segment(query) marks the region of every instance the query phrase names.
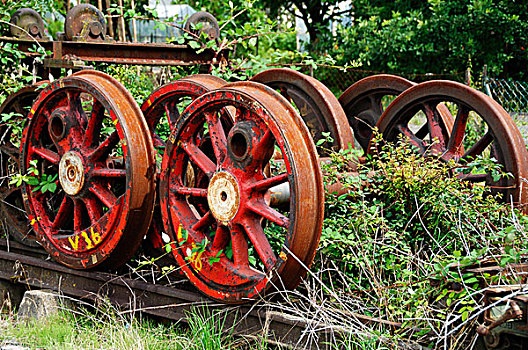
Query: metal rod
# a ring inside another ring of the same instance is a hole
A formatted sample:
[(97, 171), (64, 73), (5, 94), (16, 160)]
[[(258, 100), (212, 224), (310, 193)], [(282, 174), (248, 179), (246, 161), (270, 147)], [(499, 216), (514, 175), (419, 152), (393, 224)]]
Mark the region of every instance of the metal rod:
[(114, 37), (115, 37), (114, 33), (113, 22), (112, 18), (110, 15), (111, 1), (109, 0), (105, 0), (106, 6), (106, 10), (107, 14), (106, 15), (108, 27), (108, 30), (109, 36)]
[(125, 42), (126, 40), (126, 36), (125, 25), (123, 7), (123, 2), (122, 0), (118, 0), (118, 4), (120, 9), (120, 16), (118, 19), (120, 31), (120, 40), (121, 42)]
[[(133, 41), (135, 42), (139, 41), (137, 39), (137, 28), (136, 19), (134, 18), (132, 18), (132, 22), (133, 36)], [(131, 6), (133, 11), (135, 12), (135, 1), (133, 0), (131, 0)]]

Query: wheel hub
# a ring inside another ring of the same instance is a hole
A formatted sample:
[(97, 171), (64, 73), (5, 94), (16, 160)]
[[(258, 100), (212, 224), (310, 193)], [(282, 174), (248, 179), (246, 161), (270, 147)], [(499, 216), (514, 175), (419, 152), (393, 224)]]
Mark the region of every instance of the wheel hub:
[(238, 183), (234, 176), (224, 171), (216, 173), (212, 178), (208, 187), (207, 194), (207, 198), (210, 210), (215, 218), (222, 223), (225, 224), (234, 218), (238, 211), (240, 200), (240, 193)]
[(63, 155), (60, 161), (59, 166), (59, 179), (62, 187), (65, 192), (69, 195), (74, 195), (78, 194), (81, 190), (83, 186), (84, 182), (84, 169), (81, 156), (77, 153), (72, 151), (69, 151)]

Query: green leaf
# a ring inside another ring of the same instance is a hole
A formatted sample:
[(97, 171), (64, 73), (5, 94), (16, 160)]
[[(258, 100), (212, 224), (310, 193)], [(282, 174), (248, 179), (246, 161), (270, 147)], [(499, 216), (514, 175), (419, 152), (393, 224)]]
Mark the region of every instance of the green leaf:
[(50, 183), (48, 186), (48, 190), (53, 193), (55, 192), (57, 188), (57, 184), (55, 183)]
[(467, 320), (469, 315), (469, 312), (468, 311), (464, 311), (461, 316), (461, 318), (463, 322)]
[(195, 49), (197, 49), (201, 48), (201, 44), (193, 40), (191, 42), (190, 40), (188, 44), (191, 48)]

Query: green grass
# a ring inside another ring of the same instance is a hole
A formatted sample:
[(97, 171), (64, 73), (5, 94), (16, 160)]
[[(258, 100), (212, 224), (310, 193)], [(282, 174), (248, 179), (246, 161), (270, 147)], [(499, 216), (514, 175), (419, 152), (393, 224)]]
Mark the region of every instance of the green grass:
[[(223, 329), (225, 317), (221, 314), (215, 314), (205, 309), (193, 309), (188, 316), (189, 326), (177, 323), (160, 323), (128, 315), (124, 316), (111, 306), (104, 306), (94, 311), (88, 311), (84, 309), (74, 310), (62, 310), (58, 313), (44, 320), (21, 320), (12, 315), (2, 315), (0, 325), (0, 342), (15, 341), (32, 349), (160, 349), (210, 350), (240, 348), (241, 342), (233, 336), (232, 331)], [(256, 345), (245, 344), (243, 348), (254, 347)]]

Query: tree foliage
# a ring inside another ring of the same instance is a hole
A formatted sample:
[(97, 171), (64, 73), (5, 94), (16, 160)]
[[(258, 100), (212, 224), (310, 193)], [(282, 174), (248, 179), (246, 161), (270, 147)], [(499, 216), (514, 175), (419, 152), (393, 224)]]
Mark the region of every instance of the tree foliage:
[(328, 33), (331, 22), (343, 16), (350, 16), (352, 13), (351, 9), (341, 10), (337, 5), (343, 1), (337, 0), (322, 0), (318, 1), (306, 0), (289, 0), (280, 2), (273, 0), (263, 0), (261, 1), (270, 11), (270, 15), (275, 17), (280, 15), (284, 12), (288, 13), (303, 20), (307, 28), (312, 45), (318, 44)]
[(379, 71), (401, 73), (450, 73), (463, 71), (472, 64), (473, 68), (480, 71), (484, 65), (488, 65), (492, 74), (507, 77), (528, 78), (528, 55), (526, 51), (528, 44), (528, 3), (514, 0), (430, 0), (426, 2), (406, 1), (402, 0), (391, 4), (379, 1), (360, 3), (356, 4), (353, 25), (339, 30), (335, 40), (338, 49), (335, 53), (342, 63), (356, 59), (366, 68)]

